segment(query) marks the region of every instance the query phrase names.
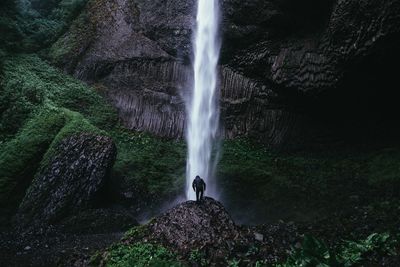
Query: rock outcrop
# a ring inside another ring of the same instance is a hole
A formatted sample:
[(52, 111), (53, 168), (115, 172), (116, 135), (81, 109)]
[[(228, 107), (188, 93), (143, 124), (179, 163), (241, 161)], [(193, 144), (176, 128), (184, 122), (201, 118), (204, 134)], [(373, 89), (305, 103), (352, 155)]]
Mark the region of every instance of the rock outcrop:
[(26, 194), (19, 208), (17, 217), (22, 224), (26, 223), (33, 224), (36, 222), (42, 224), (50, 224), (55, 223), (68, 216), (88, 208), (94, 207), (101, 199), (101, 194), (107, 179), (108, 173), (114, 162), (116, 154), (116, 148), (111, 138), (97, 135), (83, 133), (79, 134), (73, 135), (61, 141), (54, 156), (50, 160), (49, 164), (42, 170), (38, 174), (33, 181)]
[[(273, 147), (295, 146), (325, 134), (326, 126), (318, 126), (328, 117), (321, 111), (321, 105), (335, 119), (340, 120), (344, 117), (336, 116), (332, 109), (343, 100), (354, 104), (358, 94), (375, 90), (377, 85), (367, 82), (363, 83), (358, 91), (357, 84), (363, 71), (369, 66), (368, 81), (381, 78), (386, 71), (382, 69), (391, 56), (400, 57), (396, 50), (400, 33), (400, 5), (398, 1), (392, 0), (381, 3), (377, 1), (339, 0), (324, 1), (310, 0), (299, 3), (295, 1), (228, 0), (222, 2), (223, 12), (222, 26), (223, 40), (220, 75), (221, 117), (224, 137), (253, 136)], [(150, 1), (103, 0), (89, 2), (87, 8), (71, 28), (52, 48), (53, 61), (79, 79), (104, 87), (107, 95), (118, 109), (123, 123), (130, 129), (150, 131), (158, 135), (178, 138), (183, 136), (185, 127), (185, 106), (183, 100), (188, 96), (191, 83), (191, 36), (194, 23), (195, 1)], [(352, 107), (344, 113), (352, 113)], [(60, 55), (53, 51), (64, 51)], [(334, 104), (326, 105), (329, 101)]]
[(155, 221), (150, 223), (149, 227), (151, 234), (151, 238), (158, 240), (170, 247), (173, 247), (182, 253), (188, 253), (194, 248), (206, 248), (212, 251), (216, 251), (225, 249), (227, 245), (227, 240), (232, 240), (239, 235), (239, 231), (230, 216), (220, 202), (211, 198), (205, 197), (203, 201), (198, 203), (194, 201), (187, 201), (173, 208), (155, 219)]

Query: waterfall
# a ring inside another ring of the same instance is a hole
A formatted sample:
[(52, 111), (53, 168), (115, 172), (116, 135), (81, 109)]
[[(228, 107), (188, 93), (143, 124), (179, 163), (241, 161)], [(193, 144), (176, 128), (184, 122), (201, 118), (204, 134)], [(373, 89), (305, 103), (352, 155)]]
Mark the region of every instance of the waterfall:
[(207, 187), (205, 194), (211, 196), (215, 197), (216, 191), (215, 184), (213, 180), (215, 162), (213, 162), (212, 152), (215, 144), (215, 140), (218, 129), (219, 115), (219, 106), (217, 96), (217, 68), (220, 46), (218, 35), (219, 13), (219, 5), (218, 0), (198, 0), (196, 22), (196, 29), (194, 32), (193, 44), (194, 50), (194, 61), (193, 68), (194, 78), (193, 89), (191, 97), (187, 102), (187, 117), (188, 121), (187, 130), (187, 139), (188, 149), (186, 173), (186, 195), (187, 199), (195, 199), (195, 194), (191, 186), (192, 181), (197, 174), (206, 181)]

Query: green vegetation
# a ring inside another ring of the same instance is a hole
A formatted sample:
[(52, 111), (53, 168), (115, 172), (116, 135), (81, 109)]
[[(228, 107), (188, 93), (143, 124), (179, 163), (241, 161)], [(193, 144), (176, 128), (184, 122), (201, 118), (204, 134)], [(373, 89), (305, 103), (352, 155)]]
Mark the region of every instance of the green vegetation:
[[(94, 36), (96, 32), (94, 25), (94, 23), (90, 21), (90, 15), (84, 11), (73, 21), (68, 32), (62, 36), (55, 42), (51, 46), (48, 51), (48, 54), (46, 55), (52, 63), (57, 64), (55, 65), (63, 64), (66, 59), (69, 60), (68, 55), (74, 55), (78, 54), (82, 51), (82, 47), (85, 47), (91, 40)], [(67, 65), (73, 65), (74, 62), (69, 61)]]
[(98, 266), (101, 261), (104, 265), (101, 266), (114, 267), (134, 267), (163, 266), (167, 267), (171, 266), (176, 267), (186, 266), (178, 259), (178, 255), (162, 245), (157, 243), (146, 241), (146, 236), (147, 238), (149, 233), (148, 224), (134, 227), (127, 231), (121, 241), (111, 246), (103, 253), (97, 253), (92, 256), (90, 262), (90, 266)]
[(203, 267), (208, 266), (210, 265), (210, 261), (207, 258), (204, 252), (202, 252), (198, 249), (195, 249), (190, 253), (189, 257), (189, 261), (193, 264), (191, 265), (195, 265)]
[[(395, 185), (400, 183), (400, 165), (398, 164), (400, 161), (400, 154), (398, 150), (394, 148), (389, 148), (391, 149), (386, 149), (373, 154), (370, 158), (368, 167), (367, 172), (368, 182), (375, 185), (380, 186), (382, 182), (387, 183), (391, 183)], [(395, 186), (391, 187), (394, 189)]]
[(177, 255), (171, 252), (164, 247), (160, 245), (151, 244), (151, 243), (138, 242), (133, 244), (118, 244), (111, 246), (105, 258), (106, 264), (105, 266), (110, 267), (137, 267), (154, 266), (163, 267), (161, 266), (170, 267), (176, 267), (183, 266), (177, 259)]
[[(184, 179), (184, 170), (185, 148), (182, 142), (154, 138), (147, 134), (132, 132), (116, 126), (117, 120), (116, 111), (93, 89), (53, 68), (37, 56), (28, 55), (10, 55), (5, 58), (1, 85), (3, 89), (0, 93), (1, 112), (0, 119), (0, 141), (3, 145), (0, 151), (0, 161), (2, 165), (0, 171), (0, 199), (7, 199), (5, 192), (13, 193), (11, 189), (17, 186), (22, 194), (37, 171), (40, 165), (45, 166), (55, 151), (58, 143), (67, 136), (77, 132), (93, 132), (112, 136), (118, 148), (118, 156), (114, 169), (115, 176), (122, 178), (127, 186), (138, 188), (143, 196), (160, 199), (167, 197), (177, 195), (183, 187)], [(20, 186), (20, 181), (25, 181), (24, 186)]]
[(35, 55), (15, 55), (6, 57), (3, 63), (3, 73), (1, 82), (0, 103), (1, 108), (0, 123), (0, 178), (0, 204), (9, 208), (14, 208), (21, 199), (35, 174), (41, 166), (45, 166), (54, 153), (59, 142), (64, 138), (74, 133), (81, 132), (87, 132), (107, 134), (103, 129), (107, 130), (114, 126), (117, 120), (116, 112), (93, 89), (53, 68)]
[[(395, 188), (400, 187), (399, 175), (400, 171), (398, 162), (400, 155), (400, 149), (394, 148), (389, 150), (385, 149), (372, 152), (363, 152), (351, 151), (319, 154), (315, 153), (308, 153), (287, 154), (271, 152), (262, 147), (247, 140), (224, 141), (223, 148), (223, 155), (218, 169), (219, 187), (223, 189), (227, 207), (234, 207), (233, 215), (239, 210), (247, 210), (249, 214), (241, 214), (245, 219), (248, 215), (248, 222), (257, 219), (252, 217), (255, 212), (258, 217), (273, 219), (280, 218), (294, 220), (308, 220), (328, 213), (333, 209), (351, 208), (354, 198), (367, 204), (376, 200), (397, 195)], [(258, 210), (249, 210), (248, 207), (263, 207)]]
[[(186, 147), (182, 141), (163, 139), (125, 129), (119, 125), (116, 111), (102, 98), (96, 90), (54, 68), (36, 54), (21, 54), (35, 52), (47, 57), (54, 63), (59, 63), (73, 53), (78, 53), (95, 33), (94, 25), (103, 18), (80, 12), (88, 0), (20, 1), (3, 0), (0, 6), (0, 112), (0, 204), (2, 214), (12, 213), (17, 207), (30, 183), (39, 172), (49, 164), (61, 140), (75, 133), (86, 132), (112, 136), (119, 152), (112, 172), (115, 180), (121, 180), (124, 188), (133, 192), (138, 199), (146, 199), (158, 203), (181, 193), (184, 185)], [(396, 147), (372, 152), (342, 151), (307, 154), (303, 153), (287, 154), (271, 152), (247, 139), (224, 141), (223, 154), (218, 170), (218, 183), (223, 192), (225, 203), (232, 213), (253, 222), (259, 217), (265, 220), (287, 219), (310, 221), (332, 215), (332, 210), (354, 211), (354, 201), (374, 213), (378, 210), (390, 215), (391, 208), (400, 206), (392, 197), (398, 197), (400, 182), (400, 149)], [(395, 254), (394, 246), (399, 241), (391, 235), (374, 233), (366, 238), (356, 241), (344, 241), (332, 247), (311, 236), (306, 236), (300, 248), (293, 249), (286, 262), (278, 266), (282, 267), (303, 266), (352, 266), (363, 263), (366, 257), (372, 253)], [(142, 241), (149, 232), (145, 225), (128, 230), (121, 242), (113, 246), (104, 254), (93, 258), (92, 264), (100, 258), (110, 267), (141, 266), (185, 266), (178, 255), (161, 245)], [(186, 256), (191, 265), (206, 266), (211, 264), (199, 247)], [(225, 259), (228, 266), (240, 266), (246, 263), (242, 258)], [(257, 257), (259, 250), (254, 246), (242, 257), (253, 260)], [(394, 218), (385, 221), (385, 227), (392, 229), (398, 227)], [(264, 266), (264, 259), (258, 259), (254, 266)], [(73, 27), (68, 35), (63, 35), (69, 27)]]
[(16, 137), (5, 143), (3, 148), (0, 151), (0, 178), (0, 204), (7, 205), (15, 206), (14, 202), (20, 201), (27, 187), (40, 167), (45, 167), (52, 156), (56, 152), (56, 148), (60, 141), (74, 133), (85, 132), (107, 134), (92, 125), (78, 113), (65, 109), (52, 108), (48, 107), (39, 110), (37, 115), (27, 122), (27, 123), (17, 135)]
[(292, 251), (286, 262), (278, 267), (307, 267), (322, 266), (333, 267), (337, 266), (344, 267), (348, 267), (362, 263), (366, 254), (374, 252), (380, 252), (384, 254), (395, 254), (394, 245), (398, 240), (390, 239), (390, 234), (384, 233), (381, 234), (375, 233), (368, 236), (366, 239), (358, 241), (344, 241), (342, 245), (340, 245), (336, 251), (329, 249), (325, 243), (311, 236), (307, 236), (305, 237), (301, 247)]
[[(345, 267), (358, 266), (364, 263), (379, 260), (383, 256), (397, 256), (399, 241), (398, 236), (387, 233), (373, 233), (365, 238), (354, 241), (341, 240), (333, 245), (329, 246), (324, 242), (310, 235), (305, 235), (302, 244), (291, 250), (284, 263), (280, 263), (273, 266), (279, 267), (313, 267), (317, 266), (332, 267)], [(116, 266), (120, 267), (131, 266), (185, 266), (186, 263), (192, 266), (209, 266), (211, 263), (204, 251), (200, 248), (193, 249), (188, 255), (182, 255), (173, 253), (166, 247), (153, 241), (147, 241), (143, 242), (149, 235), (147, 225), (144, 225), (130, 229), (121, 241), (113, 245), (102, 254), (98, 253), (93, 256), (91, 262), (93, 266), (97, 266), (101, 262), (105, 263), (105, 266)], [(233, 258), (225, 258), (225, 266), (272, 266), (266, 263), (267, 262), (259, 252), (260, 248), (254, 245), (249, 248), (248, 252), (243, 254), (239, 253)]]
[(0, 94), (1, 115), (0, 120), (0, 140), (15, 134), (24, 123), (30, 116), (33, 111), (45, 105), (50, 106), (67, 108), (72, 111), (80, 112), (83, 115), (94, 125), (103, 129), (108, 129), (115, 125), (117, 118), (116, 113), (112, 107), (106, 104), (102, 97), (98, 95), (95, 91), (82, 83), (62, 73), (58, 70), (52, 67), (35, 55), (15, 55), (6, 57), (3, 66), (3, 72), (1, 86), (3, 89)]
[(128, 240), (132, 239), (135, 240), (139, 240), (143, 238), (147, 235), (148, 231), (148, 229), (147, 225), (141, 225), (132, 228), (126, 232), (125, 233), (123, 239), (124, 240)]
[(11, 51), (36, 51), (46, 47), (55, 42), (60, 35), (65, 32), (71, 22), (80, 12), (86, 3), (86, 0), (62, 0), (48, 1), (20, 0), (14, 1), (6, 0), (0, 4), (0, 31), (3, 41), (0, 46), (0, 50)]
[(142, 195), (161, 200), (169, 196), (175, 196), (181, 192), (184, 184), (185, 164), (185, 147), (182, 141), (167, 140), (156, 138), (144, 133), (138, 133), (118, 128), (110, 132), (113, 139), (116, 143), (118, 150), (117, 159), (114, 168), (114, 173), (117, 177), (121, 177), (125, 182), (125, 187), (135, 187)]
[[(5, 55), (3, 63), (0, 98), (1, 109), (0, 122), (0, 157), (2, 177), (0, 195), (12, 188), (10, 181), (31, 180), (22, 173), (32, 172), (29, 177), (33, 177), (40, 163), (28, 164), (32, 168), (26, 171), (17, 166), (25, 166), (30, 159), (46, 164), (58, 142), (70, 134), (81, 131), (100, 132), (111, 135), (118, 148), (117, 160), (115, 164), (113, 174), (122, 180), (125, 188), (134, 188), (140, 197), (162, 200), (176, 195), (181, 192), (184, 185), (185, 163), (185, 147), (184, 142), (153, 137), (148, 134), (133, 132), (117, 126), (117, 116), (115, 110), (92, 88), (60, 72), (34, 54)], [(283, 218), (283, 214), (275, 214), (280, 210), (296, 219), (306, 219), (320, 214), (321, 210), (327, 209), (331, 200), (335, 199), (335, 205), (346, 207), (349, 195), (356, 195), (362, 192), (366, 195), (373, 195), (375, 189), (389, 188), (386, 192), (394, 191), (394, 184), (400, 183), (398, 161), (400, 154), (399, 149), (384, 150), (371, 153), (333, 153), (329, 155), (307, 154), (286, 155), (269, 152), (259, 145), (254, 144), (247, 140), (231, 140), (223, 142), (223, 156), (219, 165), (219, 182), (229, 207), (235, 206), (235, 211), (248, 210), (247, 207), (263, 207), (258, 216), (273, 218)], [(34, 135), (36, 139), (26, 138)], [(315, 205), (311, 210), (309, 205)]]
[(27, 186), (28, 186), (40, 164), (40, 161), (55, 137), (65, 123), (65, 117), (60, 113), (48, 110), (41, 111), (31, 120), (25, 126), (16, 137), (3, 145), (0, 152), (0, 202), (2, 205), (10, 205), (10, 200), (13, 202), (21, 199)]

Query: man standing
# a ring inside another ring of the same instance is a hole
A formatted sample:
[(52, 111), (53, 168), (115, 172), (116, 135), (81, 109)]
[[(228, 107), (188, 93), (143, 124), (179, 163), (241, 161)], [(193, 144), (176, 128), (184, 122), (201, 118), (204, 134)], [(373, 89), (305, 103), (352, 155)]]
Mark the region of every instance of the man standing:
[(201, 177), (197, 175), (192, 184), (193, 189), (196, 193), (196, 199), (197, 203), (198, 201), (203, 199), (203, 195), (205, 190), (206, 190), (206, 184), (202, 178), (199, 178)]

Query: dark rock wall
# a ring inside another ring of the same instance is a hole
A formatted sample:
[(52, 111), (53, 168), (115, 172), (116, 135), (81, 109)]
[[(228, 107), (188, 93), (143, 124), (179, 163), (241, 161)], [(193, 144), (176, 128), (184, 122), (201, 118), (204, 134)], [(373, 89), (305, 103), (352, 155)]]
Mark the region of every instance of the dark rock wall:
[[(319, 113), (320, 106), (329, 106), (334, 98), (338, 106), (347, 96), (344, 92), (357, 90), (354, 81), (349, 78), (366, 57), (384, 57), (393, 52), (394, 44), (399, 44), (400, 2), (392, 0), (383, 2), (375, 0), (364, 1), (354, 0), (321, 1), (309, 0), (302, 2), (287, 0), (266, 1), (256, 0), (250, 1), (226, 0), (221, 3), (223, 8), (222, 27), (223, 39), (220, 76), (221, 117), (224, 137), (249, 136), (255, 137), (274, 147), (295, 147), (326, 133), (327, 128), (336, 128)], [(64, 58), (55, 60), (68, 72), (85, 81), (104, 85), (108, 96), (118, 109), (123, 122), (128, 128), (149, 131), (161, 136), (183, 137), (185, 127), (185, 106), (183, 101), (188, 95), (191, 84), (191, 38), (195, 12), (194, 1), (151, 1), (102, 0), (89, 2), (86, 13), (87, 23), (80, 27), (93, 29), (92, 34), (78, 43), (79, 53), (67, 53)], [(76, 25), (55, 44), (64, 43), (79, 32)], [(378, 79), (382, 79), (380, 73), (371, 71)], [(350, 107), (347, 113), (353, 113)]]
[[(245, 21), (235, 20), (235, 18), (252, 11), (257, 14), (257, 6), (244, 6), (240, 9), (228, 1), (229, 10), (225, 24), (226, 34), (233, 45), (232, 51), (233, 57), (226, 56), (224, 59), (231, 65), (243, 70), (247, 75), (272, 81), (274, 84), (303, 91), (318, 91), (332, 88), (336, 85), (351, 64), (373, 52), (377, 48), (385, 45), (385, 38), (399, 34), (399, 13), (400, 5), (398, 1), (366, 1), (347, 0), (343, 1), (327, 1), (323, 4), (312, 1), (314, 5), (308, 10), (306, 5), (301, 4), (304, 8), (299, 7), (297, 15), (289, 16), (292, 12), (283, 5), (279, 5), (280, 1), (268, 11), (273, 14), (262, 22), (265, 26), (264, 30), (259, 30), (258, 38), (251, 43), (237, 44), (236, 38), (239, 34), (241, 39), (246, 39), (254, 33), (245, 30), (250, 26)], [(325, 15), (321, 17), (309, 14), (312, 10)], [(295, 3), (286, 3), (286, 6), (296, 7)]]
[(129, 61), (124, 61), (113, 64), (112, 70), (100, 81), (108, 88), (107, 95), (119, 112), (120, 117), (127, 128), (139, 130), (149, 131), (160, 136), (175, 137), (182, 137), (184, 130), (185, 112), (185, 106), (183, 100), (183, 93), (188, 84), (189, 70), (184, 66), (175, 61), (145, 60), (131, 60)]

